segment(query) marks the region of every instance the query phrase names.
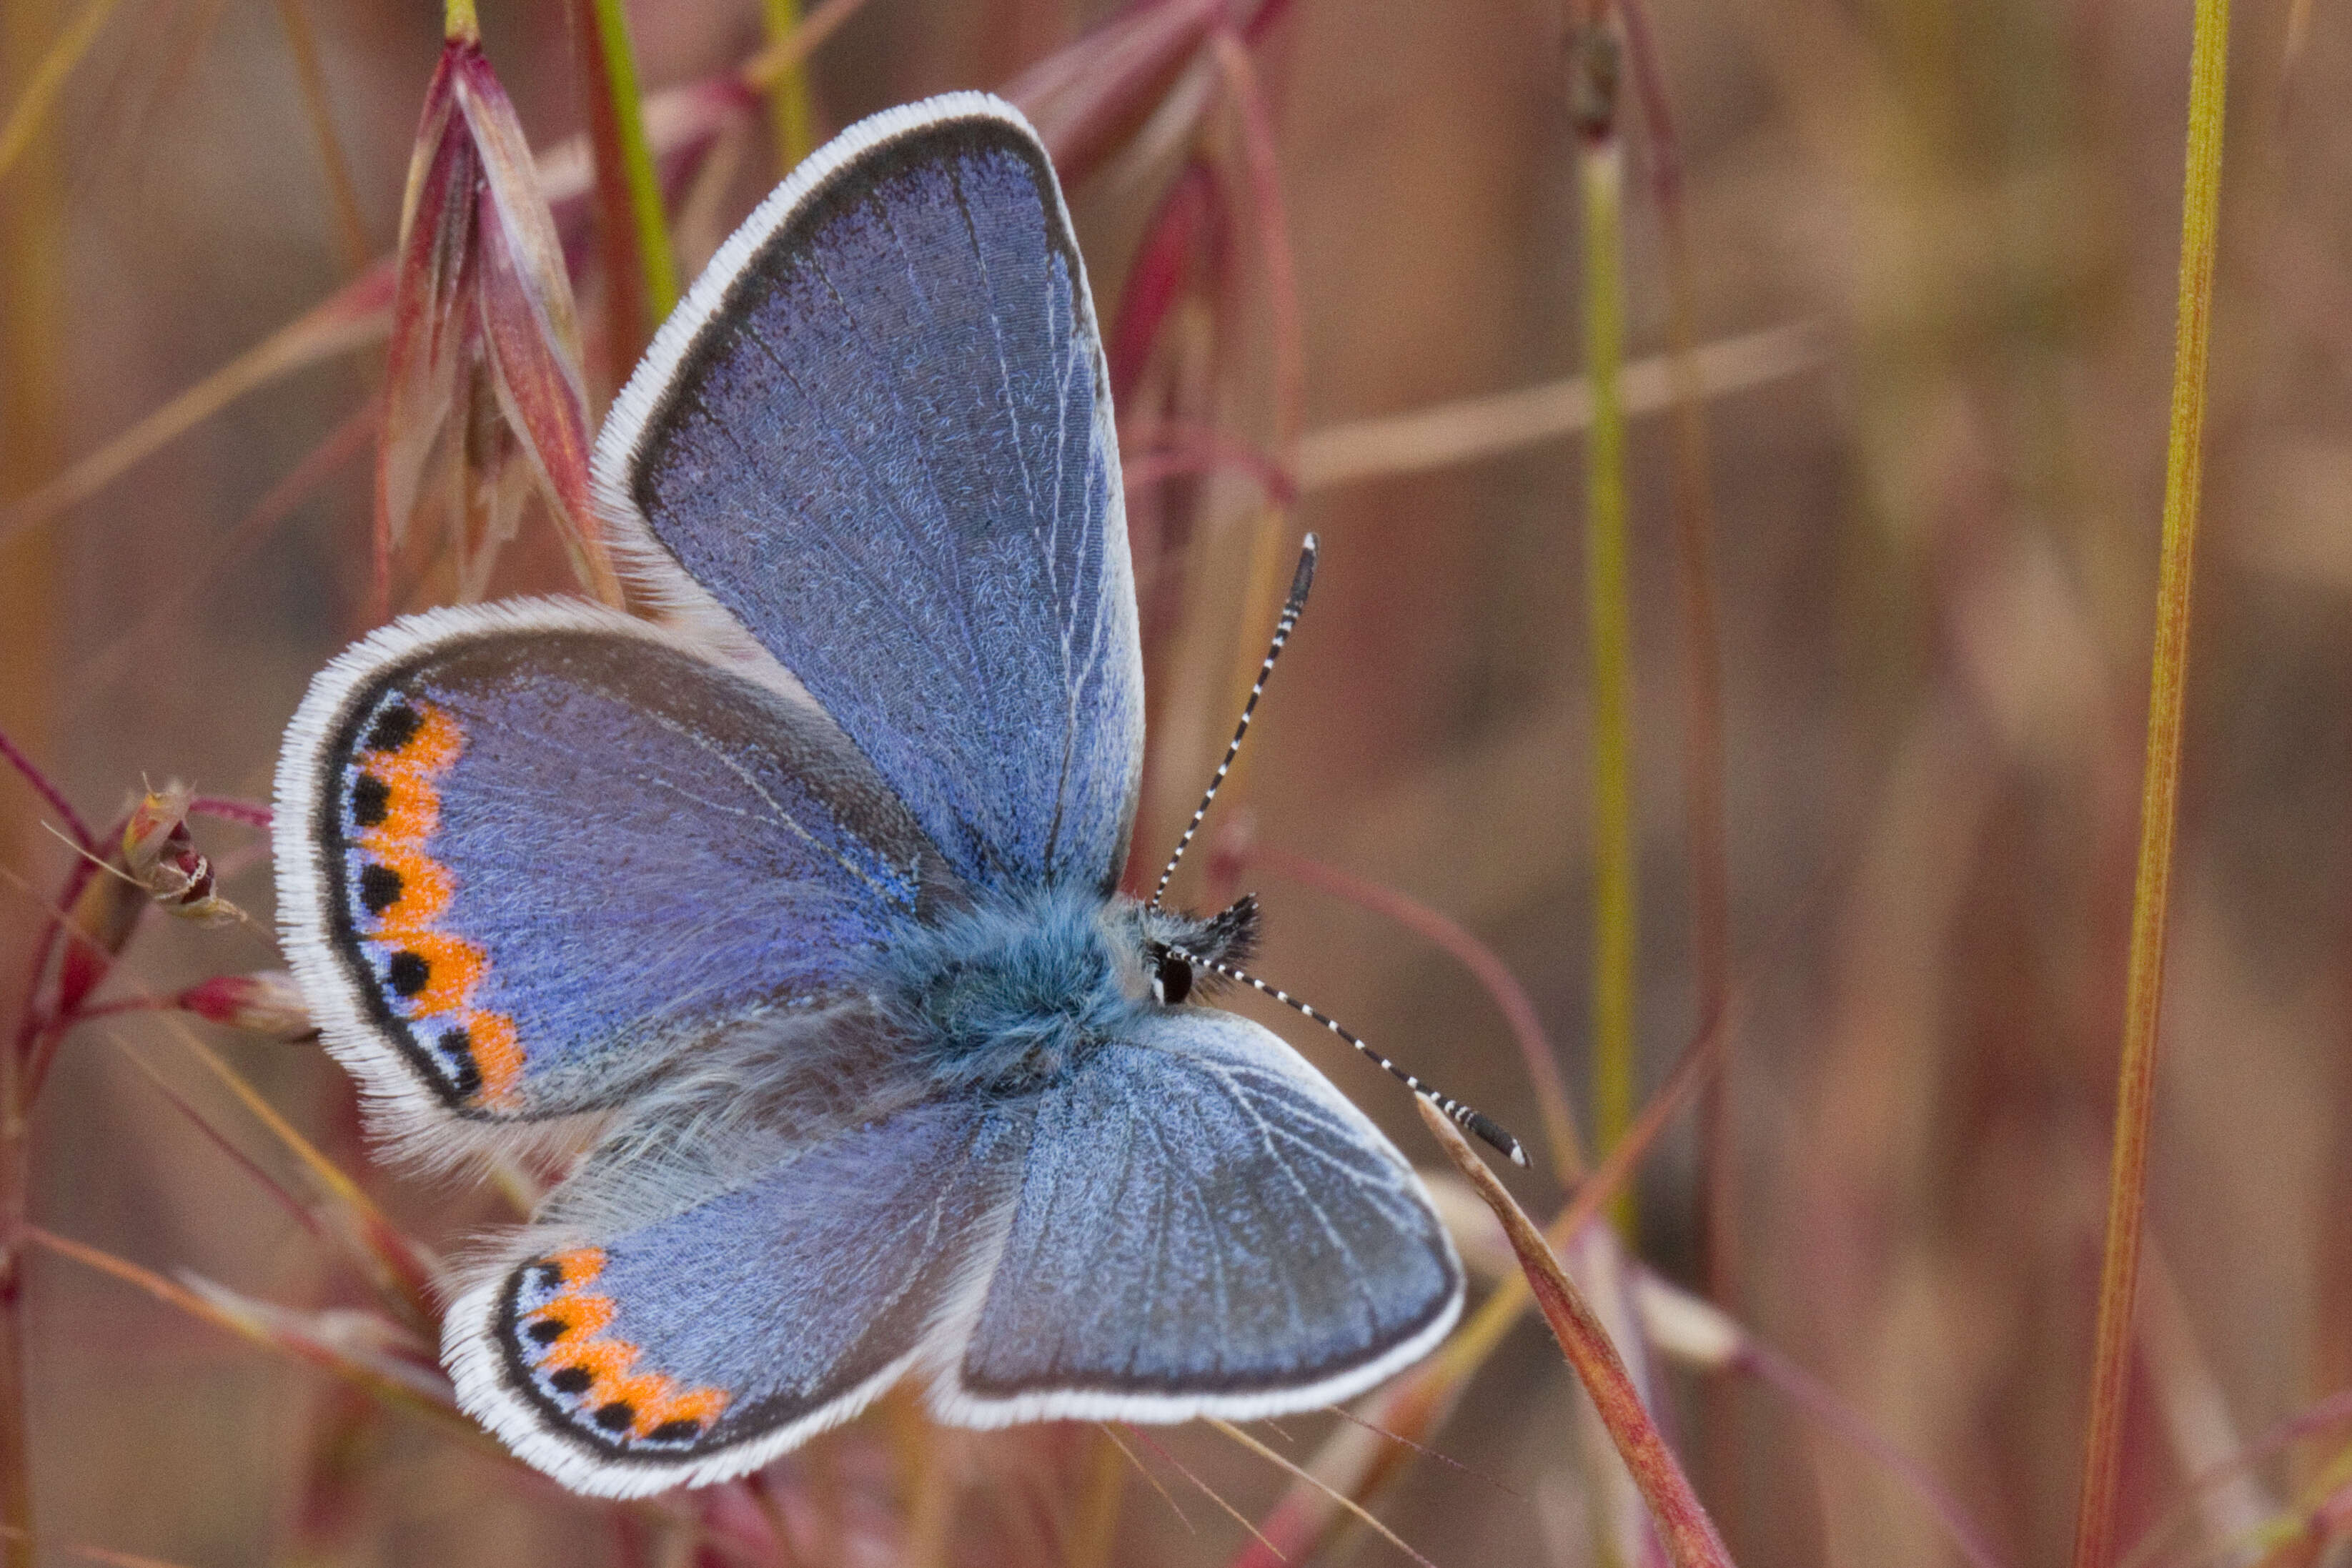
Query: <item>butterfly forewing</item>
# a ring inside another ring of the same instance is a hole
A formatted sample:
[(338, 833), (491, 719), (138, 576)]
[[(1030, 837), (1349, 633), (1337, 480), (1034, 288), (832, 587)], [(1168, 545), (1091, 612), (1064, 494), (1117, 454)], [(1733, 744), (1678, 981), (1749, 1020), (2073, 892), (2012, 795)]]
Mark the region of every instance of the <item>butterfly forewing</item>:
[(428, 1130), (438, 1114), (484, 1120), (539, 1118), (609, 1106), (678, 1053), (754, 1019), (815, 1007), (850, 985), (896, 928), (954, 889), (954, 879), (908, 813), (819, 711), (709, 663), (639, 622), (578, 605), (554, 604), (435, 612), (394, 625), (349, 653), (313, 687), (281, 763), (276, 822), (287, 945), (334, 1048), (404, 1131)]
[(998, 101), (965, 93), (874, 117), (814, 156), (732, 238), (664, 331), (620, 401), (597, 448), (599, 493), (646, 547), (638, 552), (674, 600), (715, 600), (803, 682), (889, 781), (961, 872), (983, 886), (1112, 885), (1122, 861), (1141, 767), (1142, 696), (1135, 601), (1106, 373), (1083, 268), (1045, 152), (1027, 125)]

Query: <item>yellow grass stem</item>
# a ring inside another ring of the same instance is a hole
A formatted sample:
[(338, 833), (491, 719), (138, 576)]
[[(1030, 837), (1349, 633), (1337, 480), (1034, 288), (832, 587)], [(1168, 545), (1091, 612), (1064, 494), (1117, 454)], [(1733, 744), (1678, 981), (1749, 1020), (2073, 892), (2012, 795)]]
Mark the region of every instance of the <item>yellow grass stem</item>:
[[(814, 121), (805, 64), (798, 58), (778, 73), (768, 88), (768, 108), (779, 174), (789, 172), (814, 149)], [(764, 32), (771, 47), (782, 47), (803, 24), (801, 0), (763, 0)]]
[(765, 91), (775, 86), (784, 76), (800, 68), (809, 55), (862, 7), (866, 0), (825, 0), (799, 19), (789, 32), (774, 37), (736, 71), (737, 79), (755, 90)]
[(16, 96), (16, 105), (0, 132), (0, 179), (4, 177), (32, 143), (72, 70), (86, 53), (120, 0), (90, 0), (64, 33), (51, 44)]
[[(1592, 1100), (1597, 1148), (1604, 1153), (1621, 1139), (1633, 1119), (1635, 1092), (1636, 894), (1631, 720), (1631, 617), (1624, 468), (1625, 425), (1620, 388), (1624, 331), (1622, 265), (1622, 148), (1612, 135), (1589, 139), (1579, 156), (1585, 229), (1584, 286), (1587, 369), (1592, 388), (1593, 415), (1586, 446), (1586, 584), (1591, 710), (1592, 947), (1591, 952)], [(1633, 1237), (1634, 1201), (1630, 1188), (1615, 1199), (1612, 1215), (1622, 1234)]]
[(1063, 1568), (1110, 1568), (1116, 1549), (1118, 1521), (1127, 1479), (1128, 1459), (1107, 1427), (1097, 1427), (1084, 1443), (1081, 1472), (1066, 1537)]
[(479, 43), (479, 26), (475, 0), (444, 0), (445, 38), (454, 42)]
[[(597, 130), (609, 132), (618, 167), (608, 175), (600, 170), (599, 180), (616, 176), (625, 189), (635, 264), (642, 279), (648, 331), (665, 319), (676, 303), (678, 292), (675, 264), (643, 114), (642, 100), (623, 0), (590, 0), (604, 104), (598, 117), (610, 116)], [(608, 237), (608, 253), (617, 262), (622, 248), (617, 236)], [(609, 145), (600, 133), (597, 150), (601, 163)], [(614, 374), (626, 374), (629, 364), (612, 366)]]
[(2074, 1568), (2106, 1568), (2113, 1556), (2157, 1049), (2183, 710), (2221, 161), (2229, 15), (2227, 0), (2196, 0), (2192, 40), (2176, 346), (2137, 879), (2132, 922), (2106, 1232)]

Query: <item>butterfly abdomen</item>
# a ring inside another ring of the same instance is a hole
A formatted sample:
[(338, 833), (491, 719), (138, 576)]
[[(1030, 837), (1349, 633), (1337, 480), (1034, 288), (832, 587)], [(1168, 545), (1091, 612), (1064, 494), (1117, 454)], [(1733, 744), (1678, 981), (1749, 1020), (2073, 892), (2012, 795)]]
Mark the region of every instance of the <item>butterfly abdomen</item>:
[(1107, 905), (1098, 893), (1052, 889), (1013, 901), (991, 902), (955, 913), (891, 956), (883, 1005), (914, 1039), (929, 1071), (940, 1084), (1015, 1093), (1051, 1083), (1129, 1023), (1145, 1004), (1133, 961), (1105, 918)]

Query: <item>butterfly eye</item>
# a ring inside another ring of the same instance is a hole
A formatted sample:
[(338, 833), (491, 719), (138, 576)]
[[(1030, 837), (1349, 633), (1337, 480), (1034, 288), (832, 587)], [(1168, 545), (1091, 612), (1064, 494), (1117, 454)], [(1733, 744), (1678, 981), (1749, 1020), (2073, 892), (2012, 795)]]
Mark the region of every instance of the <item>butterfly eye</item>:
[(1193, 982), (1193, 970), (1189, 962), (1163, 950), (1158, 953), (1153, 986), (1155, 999), (1167, 1005), (1181, 1005), (1187, 999)]

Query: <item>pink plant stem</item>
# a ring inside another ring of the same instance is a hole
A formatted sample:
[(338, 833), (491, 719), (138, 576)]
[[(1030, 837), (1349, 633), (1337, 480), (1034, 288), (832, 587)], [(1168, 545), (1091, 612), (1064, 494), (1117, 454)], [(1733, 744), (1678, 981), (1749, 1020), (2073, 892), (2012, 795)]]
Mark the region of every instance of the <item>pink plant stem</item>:
[(1932, 1473), (1904, 1451), (1806, 1370), (1770, 1347), (1746, 1337), (1733, 1359), (1733, 1366), (1777, 1390), (1811, 1418), (1864, 1451), (1901, 1479), (1938, 1519), (1972, 1568), (2010, 1568), (1964, 1508)]
[[(10, 1529), (4, 1553), (11, 1568), (29, 1568), (34, 1560), (23, 1304), (23, 1273), (29, 1184), (30, 1089), (26, 1073), (42, 1033), (37, 999), (39, 984), (71, 905), (91, 871), (90, 861), (79, 856), (68, 875), (68, 899), (64, 908), (49, 910), (26, 981), (23, 1015), (15, 1042), (0, 1055), (0, 1521)], [(0, 734), (6, 758), (63, 817), (85, 852), (94, 851), (98, 843), (62, 795), (15, 744)]]
[(1502, 1011), (1517, 1042), (1534, 1089), (1558, 1178), (1569, 1186), (1585, 1179), (1587, 1165), (1555, 1053), (1530, 997), (1501, 958), (1459, 922), (1399, 892), (1280, 848), (1255, 847), (1242, 852), (1244, 862), (1345, 900), (1397, 922), (1446, 952), (1472, 973)]
[(2161, 1543), (2178, 1530), (2201, 1493), (2310, 1436), (2352, 1419), (2352, 1387), (2340, 1390), (2281, 1420), (2233, 1456), (2207, 1467), (2187, 1479), (2166, 1517), (2151, 1524), (2122, 1560), (2128, 1564), (2144, 1565), (2157, 1560)]
[(1122, 448), (1132, 447), (1139, 455), (1123, 462), (1123, 485), (1131, 489), (1181, 475), (1227, 468), (1246, 472), (1264, 489), (1270, 503), (1286, 510), (1297, 503), (1297, 487), (1293, 471), (1278, 458), (1202, 423), (1181, 420), (1161, 420), (1144, 423), (1122, 432)]
[(52, 810), (58, 813), (80, 847), (86, 850), (94, 848), (97, 843), (87, 826), (63, 794), (4, 731), (0, 731), (0, 760), (5, 760), (17, 771)]
[[(29, 1057), (51, 1021), (43, 1017), (38, 1003), (40, 983), (58, 945), (70, 928), (71, 913), (92, 878), (100, 872), (97, 862), (92, 858), (77, 857), (68, 874), (59, 898), (47, 907), (42, 931), (36, 942), (25, 984), (25, 1004), (12, 1044), (12, 1049), (18, 1057)], [(108, 835), (108, 842), (119, 842), (128, 820), (116, 822)]]
[(1300, 316), (1296, 262), (1290, 242), (1286, 206), (1281, 191), (1276, 129), (1245, 43), (1229, 27), (1215, 34), (1213, 49), (1240, 119), (1244, 159), (1265, 270), (1275, 351), (1273, 390), (1277, 461), (1295, 471), (1298, 439), (1303, 428), (1305, 401), (1304, 331)]
[[(1728, 847), (1727, 842), (1720, 623), (1713, 563), (1715, 524), (1705, 401), (1696, 362), (1697, 323), (1680, 147), (1646, 0), (1617, 0), (1646, 140), (1649, 183), (1664, 240), (1673, 406), (1671, 502), (1683, 647), (1682, 733), (1685, 781), (1685, 832), (1689, 868), (1692, 959), (1702, 1022), (1726, 1006), (1731, 985)], [(1702, 1094), (1698, 1118), (1698, 1250), (1706, 1295), (1726, 1311), (1738, 1312), (1739, 1262), (1728, 1074), (1713, 1074)], [(1710, 1385), (1705, 1471), (1729, 1534), (1739, 1535), (1738, 1426), (1727, 1397), (1731, 1385)]]
[[(1238, 119), (1242, 158), (1251, 198), (1253, 230), (1261, 248), (1273, 350), (1271, 449), (1279, 467), (1295, 473), (1305, 417), (1304, 332), (1286, 206), (1282, 192), (1276, 127), (1248, 46), (1228, 22), (1212, 36), (1211, 51)], [(1272, 619), (1288, 575), (1288, 547), (1278, 513), (1268, 511), (1255, 529), (1242, 626), (1248, 628), (1236, 647), (1231, 690), (1236, 695), (1247, 689), (1257, 661), (1257, 628)]]
[(197, 796), (189, 802), (188, 809), (191, 815), (204, 816), (232, 822), (266, 832), (271, 826), (272, 810), (268, 805), (229, 797)]

